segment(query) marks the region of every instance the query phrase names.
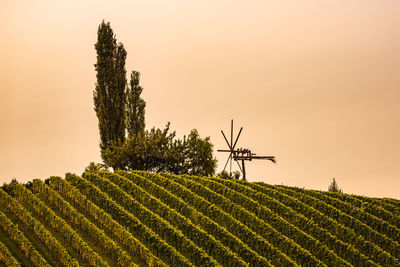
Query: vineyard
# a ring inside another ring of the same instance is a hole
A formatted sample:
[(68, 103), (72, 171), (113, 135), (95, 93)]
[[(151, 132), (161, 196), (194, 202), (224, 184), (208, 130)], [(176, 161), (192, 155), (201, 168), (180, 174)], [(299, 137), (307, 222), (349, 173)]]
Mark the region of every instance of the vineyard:
[(86, 173), (82, 177), (68, 173), (65, 178), (51, 177), (45, 181), (37, 179), (24, 185), (14, 181), (0, 188), (0, 266), (251, 266), (400, 266), (400, 200), (371, 198), (360, 196), (303, 189), (285, 186), (273, 186), (261, 182), (253, 183), (244, 181), (182, 175), (158, 174), (140, 171), (130, 172), (119, 171), (115, 172)]

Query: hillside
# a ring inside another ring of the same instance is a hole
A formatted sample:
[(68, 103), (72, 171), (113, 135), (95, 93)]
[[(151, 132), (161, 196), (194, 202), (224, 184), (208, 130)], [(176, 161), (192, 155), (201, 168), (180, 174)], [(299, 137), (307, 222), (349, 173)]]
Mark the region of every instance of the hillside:
[(161, 175), (146, 172), (118, 173), (102, 172), (81, 177), (68, 173), (65, 178), (51, 177), (44, 182), (38, 179), (24, 186), (15, 182), (3, 186), (0, 193), (0, 265), (13, 266), (167, 266), (272, 266), (351, 266), (400, 266), (400, 200), (380, 199), (351, 195), (248, 182), (186, 176)]

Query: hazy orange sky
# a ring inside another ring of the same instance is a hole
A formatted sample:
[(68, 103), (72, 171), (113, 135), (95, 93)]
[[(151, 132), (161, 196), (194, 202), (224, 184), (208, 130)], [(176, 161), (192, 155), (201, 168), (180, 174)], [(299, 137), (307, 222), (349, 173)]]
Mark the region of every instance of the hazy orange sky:
[[(21, 182), (72, 172), (80, 174), (90, 161), (100, 162), (97, 120), (93, 107), (95, 48), (97, 28), (103, 19), (110, 22), (118, 41), (123, 43), (128, 52), (127, 69), (140, 71), (146, 108), (146, 127), (162, 127), (169, 121), (180, 137), (196, 127), (202, 136), (210, 136), (216, 148), (227, 148), (219, 130), (229, 131), (231, 117), (235, 121), (236, 131), (243, 125), (244, 130), (238, 144), (260, 155), (275, 155), (278, 162), (254, 161), (246, 165), (248, 180), (326, 190), (334, 176), (344, 192), (370, 196), (400, 198), (400, 0), (368, 1), (173, 1), (16, 1), (0, 0), (0, 182), (8, 182), (15, 177)], [(227, 156), (214, 152), (219, 161), (218, 171), (222, 169)]]

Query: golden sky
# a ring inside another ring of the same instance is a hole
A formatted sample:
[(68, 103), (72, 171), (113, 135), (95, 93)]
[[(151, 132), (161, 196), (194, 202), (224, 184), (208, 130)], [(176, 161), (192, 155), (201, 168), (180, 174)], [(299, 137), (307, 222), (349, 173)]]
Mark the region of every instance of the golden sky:
[[(229, 131), (230, 119), (235, 119), (236, 130), (245, 127), (237, 146), (251, 149), (259, 155), (275, 155), (278, 162), (254, 161), (246, 165), (248, 180), (326, 190), (334, 177), (345, 192), (370, 196), (400, 198), (400, 0), (304, 1), (78, 1), (22, 1), (0, 0), (0, 182), (8, 182), (14, 177), (22, 182), (72, 172), (80, 174), (90, 161), (99, 161), (99, 137), (92, 96), (95, 82), (94, 64), (96, 59), (94, 47), (98, 26), (103, 19), (110, 22), (116, 36), (128, 51), (127, 71), (136, 70), (142, 73), (143, 97), (146, 101), (146, 122), (148, 127), (162, 127), (169, 121), (180, 137), (196, 127), (202, 136), (210, 136), (216, 148), (227, 148), (219, 130)], [(227, 156), (215, 153), (219, 161), (219, 170), (223, 167)]]

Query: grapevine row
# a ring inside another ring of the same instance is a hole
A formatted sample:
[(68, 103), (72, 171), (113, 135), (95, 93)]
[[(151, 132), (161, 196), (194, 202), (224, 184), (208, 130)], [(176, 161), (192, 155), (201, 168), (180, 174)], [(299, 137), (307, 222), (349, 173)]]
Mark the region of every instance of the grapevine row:
[(144, 205), (150, 210), (169, 221), (170, 224), (178, 228), (182, 231), (182, 233), (202, 248), (211, 256), (223, 265), (240, 266), (246, 266), (246, 263), (234, 254), (213, 237), (197, 226), (196, 226), (186, 218), (176, 211), (165, 204), (122, 176), (110, 173), (103, 173), (102, 177), (108, 179)]
[(35, 248), (32, 244), (19, 229), (18, 226), (13, 223), (5, 214), (0, 211), (0, 229), (14, 242), (24, 255), (31, 263), (34, 266), (39, 266), (37, 267), (46, 266), (50, 266), (42, 256)]
[(122, 266), (135, 266), (135, 264), (127, 253), (123, 250), (102, 231), (100, 230), (84, 216), (78, 212), (67, 202), (53, 190), (49, 187), (41, 180), (35, 179), (33, 182), (33, 186), (32, 191), (36, 193), (45, 203), (64, 218), (74, 229), (79, 229), (83, 236), (84, 236), (98, 247), (104, 255), (113, 261), (113, 265)]
[(142, 204), (131, 197), (110, 181), (99, 176), (88, 175), (84, 177), (97, 186), (104, 192), (111, 196), (114, 200), (127, 210), (137, 216), (140, 221), (152, 229), (161, 237), (169, 243), (175, 246), (179, 251), (196, 265), (213, 266), (218, 265), (217, 262), (201, 249), (198, 247), (181, 232), (162, 218), (145, 207)]
[(4, 243), (0, 241), (0, 263), (2, 263), (6, 266), (13, 267), (20, 267), (21, 265), (19, 263), (11, 253), (7, 247)]
[[(299, 192), (294, 191), (280, 187), (271, 186), (264, 183), (255, 183), (258, 189), (259, 190), (263, 190), (264, 193), (268, 194), (268, 189), (275, 189), (279, 194), (274, 195), (279, 198), (280, 201), (285, 202), (290, 201), (304, 215), (311, 219), (316, 221), (320, 225), (327, 229), (332, 233), (338, 236), (343, 241), (354, 245), (360, 252), (369, 257), (375, 262), (388, 266), (399, 266), (399, 261), (394, 257), (371, 241), (367, 241), (352, 225), (345, 225), (336, 220), (339, 214), (343, 214), (341, 211), (317, 199)], [(297, 201), (292, 201), (293, 197)]]
[(52, 230), (52, 233), (61, 237), (68, 247), (70, 247), (78, 254), (85, 265), (94, 266), (108, 266), (108, 265), (67, 223), (59, 217), (46, 205), (31, 192), (23, 186), (17, 183), (13, 183), (9, 188), (10, 192), (9, 193), (13, 196), (22, 204), (32, 212), (34, 213), (35, 217), (39, 219), (47, 228)]
[[(115, 221), (124, 226), (138, 239), (152, 251), (159, 258), (169, 265), (174, 266), (191, 266), (191, 263), (172, 247), (141, 222), (131, 213), (127, 211), (113, 200), (108, 197), (108, 195), (103, 192), (87, 180), (75, 175), (67, 174), (65, 179), (74, 186), (79, 189), (79, 191), (94, 203), (112, 216)], [(95, 174), (88, 174), (86, 178), (93, 175)]]
[[(173, 179), (166, 179), (170, 181), (163, 186), (169, 191), (173, 192), (181, 197), (189, 205), (191, 205), (199, 211), (213, 220), (221, 226), (225, 228), (240, 239), (260, 255), (270, 260), (272, 264), (290, 266), (297, 265), (291, 259), (254, 232), (240, 222), (235, 219), (229, 214), (223, 211), (218, 207), (192, 192), (184, 186), (180, 187), (175, 186), (176, 184)], [(151, 176), (150, 179), (157, 184), (160, 181)]]
[(13, 198), (4, 191), (0, 189), (0, 203), (8, 212), (13, 214), (24, 227), (38, 238), (46, 247), (51, 253), (51, 258), (60, 263), (64, 266), (79, 266), (77, 260), (71, 257), (65, 249), (53, 235), (35, 218), (25, 209)]
[(362, 200), (355, 196), (341, 193), (333, 192), (324, 192), (331, 197), (336, 198), (355, 206), (356, 207), (385, 221), (393, 225), (398, 229), (400, 229), (400, 214), (394, 214), (384, 208), (385, 201), (379, 200), (381, 201), (372, 202), (373, 199), (369, 198), (365, 198)]
[(65, 199), (67, 200), (77, 208), (83, 210), (85, 215), (98, 224), (110, 234), (118, 243), (122, 244), (127, 251), (136, 258), (141, 266), (145, 266), (149, 265), (156, 266), (163, 266), (164, 264), (148, 250), (148, 248), (141, 243), (129, 232), (114, 220), (113, 220), (111, 216), (105, 212), (89, 200), (65, 180), (59, 177), (50, 177), (50, 187), (56, 191)]
[[(185, 179), (172, 175), (168, 177), (184, 185), (195, 193), (208, 199), (227, 213), (232, 214), (234, 218), (241, 222), (270, 243), (281, 250), (284, 253), (301, 265), (323, 266), (324, 264), (313, 256), (310, 252), (299, 245), (264, 221), (259, 218), (254, 214), (246, 210), (242, 207), (230, 201), (224, 196), (215, 192), (192, 179)], [(226, 190), (230, 190), (227, 187)]]
[[(309, 250), (314, 255), (318, 256), (319, 259), (328, 265), (341, 266), (351, 265), (348, 262), (339, 257), (323, 243), (307, 234), (294, 225), (280, 217), (279, 213), (270, 210), (279, 206), (280, 203), (265, 203), (265, 198), (258, 195), (254, 190), (248, 189), (238, 184), (228, 180), (215, 178), (213, 179), (190, 176), (190, 178), (201, 183), (214, 191), (223, 195), (237, 204), (252, 212), (279, 231), (286, 234), (290, 238), (291, 238), (303, 247)], [(295, 216), (298, 222), (302, 219), (297, 213)], [(283, 213), (287, 213), (293, 211), (286, 208)], [(264, 202), (265, 206), (260, 204)], [(365, 264), (367, 260), (362, 263)]]
[[(393, 237), (398, 241), (400, 238), (400, 231), (396, 228), (384, 221), (376, 217), (366, 213), (359, 209), (337, 199), (324, 195), (324, 194), (314, 190), (307, 190), (301, 189), (301, 191), (322, 201), (342, 212), (338, 219), (349, 225), (357, 225), (356, 229), (358, 229), (362, 234), (398, 259), (400, 259), (400, 245), (397, 241), (394, 241), (387, 236)], [(292, 188), (290, 189), (294, 191), (300, 191), (300, 189)]]
[[(160, 175), (144, 172), (139, 172), (138, 170), (137, 175), (125, 172), (118, 172), (123, 176), (146, 190), (148, 192), (162, 200), (166, 204), (179, 212), (194, 223), (197, 224), (207, 232), (213, 235), (219, 241), (230, 249), (238, 254), (243, 260), (251, 265), (258, 266), (269, 266), (270, 264), (266, 259), (260, 256), (238, 238), (219, 225), (184, 201), (181, 197), (185, 193), (185, 189), (180, 184), (171, 183), (172, 188), (176, 185), (177, 189), (170, 192), (163, 188), (161, 185), (169, 183), (169, 180)], [(150, 176), (159, 181), (159, 184), (154, 183), (150, 178), (143, 178), (146, 177), (150, 177)]]
[[(360, 240), (352, 230), (337, 223), (325, 215), (295, 198), (291, 196), (282, 193), (275, 189), (263, 187), (254, 183), (249, 183), (239, 181), (232, 182), (231, 186), (237, 190), (251, 196), (262, 204), (268, 206), (275, 212), (282, 215), (289, 221), (297, 225), (314, 236), (320, 241), (325, 243), (339, 255), (354, 265), (359, 266), (372, 266), (377, 265), (369, 259), (369, 256), (364, 255), (365, 251), (363, 248), (369, 247), (368, 254), (370, 256), (369, 249), (376, 253), (379, 248), (370, 243)], [(383, 264), (387, 261), (378, 261), (377, 263)]]

